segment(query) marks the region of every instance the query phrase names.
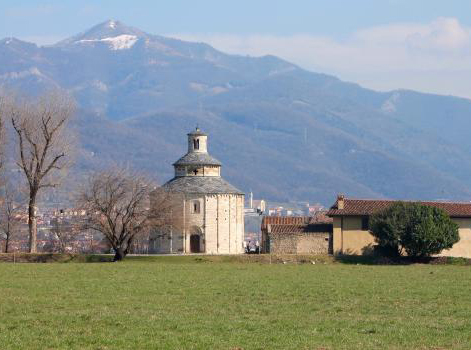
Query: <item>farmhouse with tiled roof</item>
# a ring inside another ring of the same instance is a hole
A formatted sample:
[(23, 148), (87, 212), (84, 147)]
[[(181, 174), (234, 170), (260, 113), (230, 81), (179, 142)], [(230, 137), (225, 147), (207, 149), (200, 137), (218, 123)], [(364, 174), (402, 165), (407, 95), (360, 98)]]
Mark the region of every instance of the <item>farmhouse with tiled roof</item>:
[[(374, 238), (369, 232), (369, 217), (374, 214), (387, 208), (396, 201), (392, 200), (352, 199), (339, 195), (335, 203), (326, 214), (333, 218), (333, 252), (336, 254), (361, 254), (370, 249), (375, 243)], [(424, 205), (436, 207), (444, 210), (459, 227), (460, 241), (455, 244), (451, 249), (445, 250), (440, 254), (444, 256), (466, 257), (471, 258), (471, 203), (431, 201), (415, 201)]]

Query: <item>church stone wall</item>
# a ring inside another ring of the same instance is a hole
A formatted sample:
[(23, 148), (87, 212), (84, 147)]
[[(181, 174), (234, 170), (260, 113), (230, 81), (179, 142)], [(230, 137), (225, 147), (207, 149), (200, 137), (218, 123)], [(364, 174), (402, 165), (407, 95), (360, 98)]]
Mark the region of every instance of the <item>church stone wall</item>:
[[(184, 206), (183, 197), (179, 194), (174, 194), (174, 200), (176, 202), (168, 205), (172, 205), (173, 218), (168, 217), (165, 219), (166, 223), (162, 225), (160, 224), (154, 224), (150, 232), (149, 253), (156, 253), (160, 254), (171, 253), (184, 253), (184, 235), (183, 230)], [(151, 207), (156, 205), (151, 196)]]
[(218, 195), (218, 209), (217, 214), (218, 212), (217, 218), (219, 238), (219, 242), (218, 253), (223, 254), (227, 254), (230, 252), (229, 235), (230, 234), (229, 227), (229, 195)]
[[(193, 232), (193, 228), (199, 228), (201, 231), (200, 240), (201, 238), (200, 247), (201, 252), (205, 252), (205, 241), (206, 239), (204, 229), (204, 219), (205, 205), (204, 196), (198, 195), (191, 195), (187, 194), (186, 196), (185, 209), (184, 242), (186, 252), (191, 252), (190, 241), (190, 236)], [(193, 211), (193, 204), (194, 200), (199, 202), (200, 210), (198, 214)]]
[(243, 252), (242, 245), (244, 232), (243, 209), (243, 195), (221, 194), (219, 195), (207, 195), (205, 201), (206, 216), (205, 221), (206, 253), (211, 254), (238, 254)]
[(228, 212), (229, 220), (229, 252), (235, 252), (238, 244), (237, 235), (237, 197), (233, 195), (229, 195), (229, 214)]
[(217, 213), (218, 199), (216, 195), (207, 195), (205, 198), (205, 222), (206, 244), (206, 252), (209, 254), (217, 254), (218, 248), (218, 244), (217, 219)]
[(179, 167), (175, 167), (175, 176), (185, 176), (187, 172), (186, 169), (186, 167), (182, 166), (177, 166)]
[(204, 176), (220, 176), (220, 167), (218, 166), (205, 166), (203, 169)]
[(238, 246), (239, 251), (235, 252), (240, 254), (244, 253), (244, 245), (243, 247), (244, 241), (245, 232), (244, 221), (245, 223), (244, 216), (244, 206), (245, 200), (244, 195), (239, 195), (238, 198), (238, 228), (239, 248)]
[[(190, 136), (188, 139), (188, 151), (196, 152), (200, 152), (202, 153), (207, 152), (207, 136), (201, 135), (197, 136)], [(194, 140), (198, 140), (199, 148), (197, 149), (194, 148)]]
[[(150, 250), (153, 253), (191, 253), (190, 236), (196, 228), (200, 230), (201, 243), (200, 245), (201, 253), (212, 254), (238, 254), (243, 253), (244, 225), (244, 195), (226, 194), (191, 195), (187, 194), (184, 200), (184, 204), (174, 211), (179, 219), (174, 222), (182, 221), (172, 227), (156, 228), (152, 235), (152, 240)], [(194, 201), (199, 201), (200, 207), (200, 213), (195, 213), (193, 209), (193, 205)], [(173, 236), (173, 240), (169, 239)]]
[(184, 235), (180, 232), (176, 230), (169, 228), (163, 229), (161, 228), (152, 234), (149, 247), (149, 253), (165, 254), (172, 253), (184, 253)]
[[(220, 166), (179, 166), (175, 168), (175, 176), (220, 176)], [(196, 174), (195, 172), (196, 169)]]

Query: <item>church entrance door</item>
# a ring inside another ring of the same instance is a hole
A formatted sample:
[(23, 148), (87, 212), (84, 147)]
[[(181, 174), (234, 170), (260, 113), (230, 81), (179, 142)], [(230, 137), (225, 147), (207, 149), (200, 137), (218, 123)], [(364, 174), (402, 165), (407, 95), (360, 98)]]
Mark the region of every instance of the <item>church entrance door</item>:
[(190, 249), (191, 253), (200, 253), (200, 235), (194, 234), (193, 233), (190, 237)]

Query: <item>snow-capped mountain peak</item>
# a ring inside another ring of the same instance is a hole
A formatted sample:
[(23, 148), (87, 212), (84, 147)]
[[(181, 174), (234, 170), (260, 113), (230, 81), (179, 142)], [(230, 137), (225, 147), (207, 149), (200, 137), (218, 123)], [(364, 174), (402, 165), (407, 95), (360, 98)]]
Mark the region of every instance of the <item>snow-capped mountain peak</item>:
[(119, 35), (115, 37), (111, 37), (100, 39), (85, 39), (79, 40), (74, 43), (78, 44), (82, 44), (95, 43), (100, 42), (108, 44), (110, 49), (114, 50), (118, 50), (129, 49), (136, 43), (138, 39), (136, 35), (132, 35), (122, 34), (124, 35)]
[(84, 32), (62, 41), (56, 44), (55, 46), (64, 47), (77, 44), (78, 43), (83, 43), (104, 42), (109, 44), (111, 49), (115, 50), (132, 47), (138, 39), (147, 37), (148, 35), (140, 30), (132, 27), (129, 27), (119, 21), (113, 20), (109, 20), (100, 24), (99, 24)]

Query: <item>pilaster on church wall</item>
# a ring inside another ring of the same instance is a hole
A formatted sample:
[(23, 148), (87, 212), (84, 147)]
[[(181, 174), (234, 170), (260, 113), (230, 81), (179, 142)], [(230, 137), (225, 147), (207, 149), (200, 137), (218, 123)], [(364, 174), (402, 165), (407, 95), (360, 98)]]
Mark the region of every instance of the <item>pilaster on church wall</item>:
[(229, 245), (229, 195), (225, 194), (220, 194), (216, 197), (218, 197), (218, 212), (217, 217), (219, 237), (219, 254), (230, 254)]
[(237, 204), (237, 216), (238, 224), (237, 228), (238, 230), (237, 234), (239, 242), (238, 250), (237, 253), (242, 253), (244, 252), (242, 244), (243, 244), (245, 236), (245, 230), (244, 209), (244, 195), (237, 195), (238, 199)]
[(230, 253), (233, 254), (237, 252), (238, 239), (237, 238), (237, 223), (238, 225), (237, 218), (237, 199), (236, 195), (230, 194), (229, 196), (228, 194), (229, 202), (229, 229), (230, 249)]
[(206, 215), (205, 224), (206, 246), (207, 247), (206, 252), (209, 254), (218, 254), (218, 242), (217, 231), (218, 227), (217, 218), (217, 196), (215, 195), (209, 194), (205, 196), (205, 217)]

